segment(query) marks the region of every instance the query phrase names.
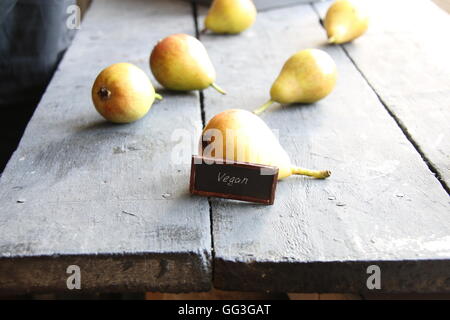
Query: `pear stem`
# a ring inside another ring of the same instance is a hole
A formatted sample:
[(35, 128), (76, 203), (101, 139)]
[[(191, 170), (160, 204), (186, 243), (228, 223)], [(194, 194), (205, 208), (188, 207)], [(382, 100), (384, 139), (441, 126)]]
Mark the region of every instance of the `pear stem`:
[(205, 27), (200, 31), (200, 34), (205, 34), (206, 33), (208, 29)]
[(215, 83), (212, 83), (210, 86), (212, 87), (220, 93), (224, 95), (226, 95), (226, 92)]
[(299, 175), (303, 175), (313, 177), (319, 179), (324, 179), (330, 176), (331, 174), (332, 173), (328, 170), (318, 171), (310, 170), (298, 167), (292, 167), (291, 170), (292, 174)]
[(155, 94), (155, 99), (160, 100), (164, 99), (163, 98), (160, 94), (156, 93)]
[(255, 113), (253, 114), (259, 115), (265, 111), (268, 107), (272, 105), (275, 101), (271, 100), (269, 100), (260, 107), (252, 112)]
[(331, 44), (335, 44), (336, 42), (336, 37), (334, 36), (332, 36), (328, 38), (328, 43)]

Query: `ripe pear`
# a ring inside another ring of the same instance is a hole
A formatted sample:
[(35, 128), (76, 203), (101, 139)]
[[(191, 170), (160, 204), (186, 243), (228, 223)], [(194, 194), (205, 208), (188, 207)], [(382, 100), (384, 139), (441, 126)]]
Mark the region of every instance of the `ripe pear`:
[(250, 27), (255, 21), (257, 13), (255, 6), (251, 0), (214, 0), (205, 19), (205, 27), (204, 31), (209, 30), (216, 33), (229, 34), (235, 34), (240, 33)]
[(329, 43), (339, 44), (351, 41), (360, 36), (368, 29), (368, 17), (363, 8), (353, 1), (347, 0), (336, 0), (329, 8), (326, 14), (324, 24), (327, 34)]
[(143, 117), (148, 112), (152, 105), (155, 98), (162, 99), (160, 95), (156, 93), (147, 75), (141, 69), (134, 65), (129, 63), (116, 63), (102, 70), (95, 80), (92, 89), (92, 100), (97, 111), (106, 119), (115, 123), (127, 123), (135, 121)]
[(260, 114), (276, 101), (283, 104), (304, 103), (313, 103), (327, 96), (335, 87), (337, 75), (336, 65), (333, 59), (324, 51), (317, 49), (306, 49), (296, 53), (289, 58), (284, 65), (279, 75), (273, 84), (270, 91), (271, 99), (262, 106), (254, 111), (255, 114)]
[(174, 34), (159, 41), (152, 51), (150, 58), (150, 67), (153, 74), (157, 81), (164, 87), (170, 90), (182, 91), (201, 90), (211, 86), (224, 95), (226, 93), (214, 83), (216, 76), (216, 72), (205, 48), (201, 42), (192, 36), (185, 34)]
[(279, 171), (278, 177), (279, 181), (293, 174), (310, 176), (321, 179), (327, 178), (331, 174), (330, 171), (314, 171), (300, 168), (292, 164), (288, 155), (279, 142), (271, 130), (261, 118), (248, 111), (239, 109), (231, 109), (222, 112), (213, 117), (204, 128), (199, 145), (201, 155), (217, 159), (253, 163), (278, 167)]

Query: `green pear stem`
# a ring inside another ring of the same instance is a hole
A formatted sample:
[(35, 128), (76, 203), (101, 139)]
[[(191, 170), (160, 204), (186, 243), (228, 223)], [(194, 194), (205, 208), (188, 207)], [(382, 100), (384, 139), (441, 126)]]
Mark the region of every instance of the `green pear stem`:
[(226, 95), (226, 92), (215, 83), (212, 83), (210, 86), (212, 87), (220, 93), (224, 95)]
[(155, 94), (155, 99), (160, 100), (164, 99), (163, 98), (160, 94), (156, 93)]
[(336, 42), (336, 37), (334, 36), (332, 36), (328, 38), (328, 43), (331, 44), (335, 44)]
[(331, 172), (327, 170), (319, 171), (310, 170), (298, 167), (292, 167), (291, 172), (292, 170), (292, 174), (299, 175), (303, 175), (313, 177), (319, 179), (324, 179), (330, 176), (331, 174)]
[(200, 31), (200, 34), (205, 34), (206, 33), (208, 29), (205, 27)]
[(267, 108), (271, 106), (275, 101), (271, 100), (269, 100), (260, 107), (252, 112), (255, 113), (253, 114), (259, 115), (264, 112)]

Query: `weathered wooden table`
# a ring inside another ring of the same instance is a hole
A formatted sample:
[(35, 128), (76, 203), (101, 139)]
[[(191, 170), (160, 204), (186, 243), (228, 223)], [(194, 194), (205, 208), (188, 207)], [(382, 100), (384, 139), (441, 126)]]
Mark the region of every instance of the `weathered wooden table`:
[[(82, 290), (148, 290), (174, 292), (207, 290), (212, 286), (234, 290), (268, 290), (290, 292), (366, 292), (367, 266), (378, 265), (381, 270), (381, 292), (450, 292), (450, 69), (449, 16), (427, 0), (373, 2), (371, 27), (367, 34), (348, 45), (328, 47), (320, 20), (329, 3), (299, 5), (261, 12), (254, 27), (239, 36), (201, 35), (218, 72), (218, 81), (229, 93), (224, 97), (211, 90), (181, 94), (163, 92), (165, 99), (155, 105), (144, 119), (130, 125), (112, 125), (104, 122), (92, 106), (89, 89), (98, 72), (107, 65), (123, 60), (141, 66), (149, 75), (148, 56), (157, 40), (170, 34), (182, 32), (195, 35), (201, 26), (206, 9), (183, 1), (95, 0), (28, 126), (20, 145), (0, 179), (0, 292), (37, 292), (66, 290), (67, 266), (78, 265), (81, 269)], [(329, 97), (311, 106), (277, 106), (261, 115), (271, 128), (278, 129), (281, 142), (298, 164), (308, 167), (332, 169), (333, 177), (324, 181), (293, 177), (278, 184), (275, 205), (267, 206), (190, 196), (188, 192), (190, 158), (180, 164), (170, 160), (174, 149), (181, 142), (173, 136), (175, 128), (191, 135), (187, 148), (194, 144), (202, 124), (215, 114), (227, 108), (254, 109), (267, 99), (270, 86), (285, 60), (297, 50), (316, 46), (327, 51), (336, 61), (339, 73), (338, 85)]]

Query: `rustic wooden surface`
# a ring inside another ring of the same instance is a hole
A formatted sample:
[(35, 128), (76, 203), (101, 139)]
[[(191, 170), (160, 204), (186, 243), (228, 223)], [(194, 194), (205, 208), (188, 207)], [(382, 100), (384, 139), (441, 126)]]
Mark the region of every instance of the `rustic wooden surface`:
[(138, 122), (127, 125), (114, 125), (106, 123), (94, 109), (90, 96), (91, 85), (101, 69), (115, 62), (132, 62), (149, 74), (148, 57), (155, 42), (171, 33), (180, 32), (195, 34), (191, 4), (180, 1), (145, 1), (98, 0), (93, 3), (73, 44), (66, 54), (32, 119), (17, 150), (0, 179), (0, 290), (33, 291), (66, 290), (67, 266), (73, 264), (79, 265), (82, 273), (82, 289), (109, 290), (157, 290), (175, 292), (208, 290), (211, 282), (211, 246), (208, 202), (206, 198), (189, 196), (189, 181), (190, 159), (181, 165), (169, 161), (174, 147), (178, 142), (171, 139), (174, 128), (187, 130), (193, 136), (197, 126), (201, 126), (200, 100), (196, 93), (180, 95), (163, 92), (164, 100), (154, 105), (147, 116)]
[[(267, 100), (271, 84), (287, 58), (298, 50), (317, 47), (327, 51), (336, 61), (339, 74), (337, 86), (329, 97), (313, 105), (283, 107), (276, 105), (261, 115), (271, 128), (279, 130), (281, 143), (298, 165), (320, 169), (331, 169), (332, 176), (324, 181), (292, 177), (278, 184), (275, 204), (270, 207), (215, 199), (211, 201), (214, 250), (214, 283), (218, 288), (234, 290), (264, 290), (306, 292), (351, 292), (366, 291), (367, 267), (372, 264), (380, 265), (382, 272), (382, 291), (387, 292), (416, 292), (449, 291), (450, 249), (450, 203), (448, 195), (411, 143), (379, 100), (376, 94), (340, 46), (327, 46), (325, 34), (320, 24), (318, 15), (311, 5), (300, 5), (259, 13), (255, 27), (238, 36), (201, 35), (201, 39), (206, 46), (217, 68), (218, 82), (229, 94), (224, 98), (209, 90), (204, 91), (204, 108), (206, 121), (219, 112), (229, 108), (240, 108), (252, 110)], [(396, 78), (396, 73), (386, 74), (387, 80)], [(389, 49), (380, 43), (377, 50)]]
[[(432, 170), (436, 172), (448, 192), (450, 192), (450, 87), (450, 43), (449, 39), (450, 21), (449, 15), (430, 1), (422, 0), (400, 1), (382, 0), (366, 3), (371, 17), (370, 29), (364, 36), (351, 43), (344, 46), (345, 50), (390, 112), (423, 155)], [(323, 18), (331, 1), (314, 4)]]
[[(225, 290), (304, 292), (366, 292), (367, 266), (378, 264), (382, 271), (382, 292), (450, 292), (450, 203), (446, 188), (449, 149), (446, 102), (448, 107), (448, 48), (441, 33), (441, 45), (436, 38), (417, 32), (418, 24), (404, 11), (399, 15), (387, 11), (385, 25), (372, 27), (367, 35), (346, 46), (328, 46), (319, 19), (323, 6), (301, 5), (259, 13), (255, 27), (237, 36), (201, 35), (219, 75), (217, 82), (229, 92), (225, 98), (210, 88), (202, 93), (174, 94), (163, 92), (165, 99), (155, 104), (147, 117), (131, 125), (109, 125), (95, 112), (90, 99), (90, 87), (99, 70), (112, 63), (122, 61), (134, 62), (148, 73), (148, 54), (157, 40), (175, 32), (194, 33), (200, 29), (206, 9), (199, 6), (196, 31), (191, 4), (182, 1), (96, 0), (90, 8), (80, 32), (66, 55), (27, 129), (19, 148), (10, 161), (0, 180), (0, 291), (37, 292), (66, 290), (67, 265), (76, 264), (82, 268), (82, 289), (100, 291), (147, 290), (173, 292), (209, 290), (214, 271), (214, 285)], [(294, 176), (278, 184), (275, 205), (270, 207), (226, 200), (190, 197), (188, 193), (190, 157), (182, 164), (173, 163), (170, 158), (176, 142), (171, 139), (174, 128), (187, 130), (194, 138), (196, 128), (219, 112), (229, 108), (253, 109), (267, 100), (270, 86), (287, 58), (296, 51), (310, 47), (323, 48), (335, 59), (339, 72), (338, 86), (329, 97), (311, 106), (274, 106), (261, 116), (271, 128), (279, 130), (280, 141), (298, 165), (333, 171), (332, 178), (322, 181)], [(434, 14), (427, 4), (420, 4), (427, 16)], [(425, 30), (434, 30), (438, 26), (433, 21)], [(385, 65), (380, 57), (390, 52)], [(417, 67), (414, 58), (424, 63)], [(391, 20), (401, 16), (404, 22)]]

